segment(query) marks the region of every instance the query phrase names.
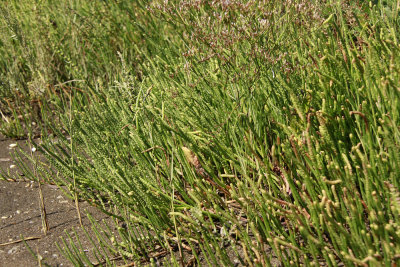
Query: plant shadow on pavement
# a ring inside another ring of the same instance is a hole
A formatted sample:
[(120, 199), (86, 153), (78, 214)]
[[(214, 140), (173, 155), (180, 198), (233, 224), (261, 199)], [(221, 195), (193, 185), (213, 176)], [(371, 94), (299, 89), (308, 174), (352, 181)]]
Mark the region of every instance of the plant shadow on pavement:
[[(64, 195), (62, 191), (55, 185), (43, 185), (42, 188), (44, 198), (49, 229), (46, 236), (43, 231), (40, 207), (38, 187), (37, 183), (32, 181), (26, 180), (15, 164), (10, 153), (18, 147), (13, 148), (13, 144), (18, 144), (20, 148), (26, 151), (29, 150), (25, 140), (20, 140), (16, 141), (11, 139), (1, 138), (0, 145), (0, 167), (4, 170), (10, 170), (18, 179), (14, 181), (0, 181), (0, 266), (38, 266), (40, 256), (42, 264), (47, 264), (51, 266), (70, 266), (71, 264), (62, 254), (55, 244), (61, 241), (59, 237), (66, 236), (65, 231), (71, 231), (74, 229), (79, 236), (85, 250), (90, 251), (93, 246), (86, 237), (80, 226), (74, 203)], [(109, 217), (99, 211), (86, 203), (81, 203), (82, 212), (89, 212), (95, 219), (99, 221), (104, 219), (110, 223)], [(90, 228), (91, 222), (84, 215), (83, 222), (84, 226)], [(32, 254), (24, 243), (22, 239), (25, 239), (28, 245), (36, 255), (36, 257)]]

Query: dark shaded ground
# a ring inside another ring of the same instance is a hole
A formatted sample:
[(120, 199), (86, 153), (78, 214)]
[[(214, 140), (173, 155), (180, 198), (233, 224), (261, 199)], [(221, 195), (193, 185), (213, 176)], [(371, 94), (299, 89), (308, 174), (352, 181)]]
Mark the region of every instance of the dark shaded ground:
[[(29, 251), (23, 242), (18, 242), (21, 238), (20, 234), (25, 238), (38, 237), (38, 239), (26, 241), (32, 250), (43, 257), (43, 261), (51, 266), (72, 266), (56, 247), (55, 243), (61, 241), (59, 237), (65, 235), (64, 230), (71, 232), (72, 228), (76, 228), (78, 233), (82, 238), (82, 244), (84, 248), (90, 249), (92, 245), (87, 241), (80, 227), (78, 218), (74, 203), (65, 196), (56, 186), (48, 185), (42, 186), (49, 226), (49, 230), (46, 236), (43, 234), (39, 200), (39, 192), (37, 183), (29, 181), (23, 181), (23, 175), (20, 182), (14, 182), (0, 181), (0, 267), (25, 266), (39, 266), (38, 261)], [(14, 172), (18, 172), (17, 168), (10, 168), (13, 163), (9, 152), (14, 148), (10, 148), (10, 144), (17, 144), (24, 145), (25, 141), (8, 140), (0, 135), (0, 167), (4, 170), (9, 169)], [(87, 204), (80, 202), (82, 214), (86, 208), (97, 220), (106, 218), (106, 216)], [(84, 224), (90, 228), (90, 223), (84, 214), (82, 216)], [(29, 150), (25, 145), (24, 150)]]

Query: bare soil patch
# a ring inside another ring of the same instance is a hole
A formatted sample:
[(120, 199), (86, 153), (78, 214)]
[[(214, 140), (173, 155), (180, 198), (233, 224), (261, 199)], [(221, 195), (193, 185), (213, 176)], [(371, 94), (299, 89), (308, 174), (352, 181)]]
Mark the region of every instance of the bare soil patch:
[[(0, 267), (5, 266), (38, 266), (38, 261), (29, 251), (23, 242), (20, 242), (22, 236), (26, 239), (33, 238), (27, 242), (33, 251), (43, 257), (42, 263), (46, 263), (51, 266), (71, 266), (67, 259), (62, 255), (56, 246), (56, 242), (60, 242), (60, 236), (66, 236), (65, 231), (70, 231), (75, 228), (81, 239), (83, 247), (90, 251), (93, 245), (86, 239), (83, 232), (80, 228), (78, 217), (75, 207), (74, 202), (66, 197), (56, 186), (50, 185), (43, 185), (42, 187), (49, 226), (49, 230), (45, 236), (42, 228), (42, 224), (39, 200), (39, 191), (37, 183), (29, 181), (25, 181), (22, 175), (18, 182), (14, 182), (0, 181)], [(20, 140), (21, 141), (10, 140), (0, 136), (0, 167), (4, 170), (10, 169), (13, 173), (18, 173), (17, 168), (9, 168), (14, 164), (10, 155), (11, 149), (10, 144), (19, 144), (27, 150), (26, 141)], [(85, 203), (81, 202), (81, 209), (82, 213), (86, 210), (94, 216), (97, 220), (108, 219), (106, 215)], [(90, 227), (90, 223), (86, 216), (82, 214), (83, 222), (85, 226)]]

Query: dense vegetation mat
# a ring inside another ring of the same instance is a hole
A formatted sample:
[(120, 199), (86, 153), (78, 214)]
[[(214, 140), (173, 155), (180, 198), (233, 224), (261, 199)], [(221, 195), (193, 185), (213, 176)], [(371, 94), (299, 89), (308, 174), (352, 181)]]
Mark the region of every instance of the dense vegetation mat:
[[(42, 161), (26, 155), (33, 162), (34, 170), (26, 168), (26, 175), (33, 180), (39, 179), (67, 187), (66, 193), (79, 204), (78, 199), (86, 200), (114, 218), (119, 231), (113, 234), (108, 226), (93, 222), (95, 248), (90, 254), (109, 265), (113, 265), (112, 255), (120, 256), (126, 264), (155, 264), (161, 257), (164, 265), (274, 265), (278, 263), (287, 266), (299, 265), (394, 266), (400, 261), (400, 172), (399, 1), (134, 1), (100, 1), (90, 2), (76, 0), (49, 5), (51, 1), (39, 6), (28, 1), (0, 5), (7, 28), (2, 28), (3, 57), (0, 68), (13, 70), (1, 76), (2, 86), (14, 93), (15, 83), (25, 87), (24, 102), (38, 100), (40, 110), (36, 124), (41, 124), (43, 144), (35, 146), (47, 158)], [(25, 110), (15, 98), (2, 102), (6, 123), (3, 132), (17, 135), (18, 115), (15, 110)], [(94, 265), (87, 253), (73, 241), (64, 243), (64, 252), (74, 265)], [(19, 9), (29, 11), (25, 18), (18, 14)], [(43, 68), (31, 67), (29, 59)], [(33, 135), (28, 126), (24, 134)], [(26, 119), (25, 127), (35, 120)]]

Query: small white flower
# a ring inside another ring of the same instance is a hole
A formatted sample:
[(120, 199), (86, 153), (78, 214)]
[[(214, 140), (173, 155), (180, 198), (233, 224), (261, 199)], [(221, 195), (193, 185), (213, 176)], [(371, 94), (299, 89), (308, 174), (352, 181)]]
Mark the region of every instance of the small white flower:
[(31, 151), (34, 152), (36, 151), (36, 148), (34, 147), (32, 147)]
[(265, 26), (267, 24), (267, 20), (265, 19), (259, 19), (259, 22), (261, 26)]
[(10, 165), (9, 168), (12, 169), (16, 167), (16, 165)]
[(15, 143), (11, 144), (9, 146), (10, 149), (17, 147), (17, 144)]

